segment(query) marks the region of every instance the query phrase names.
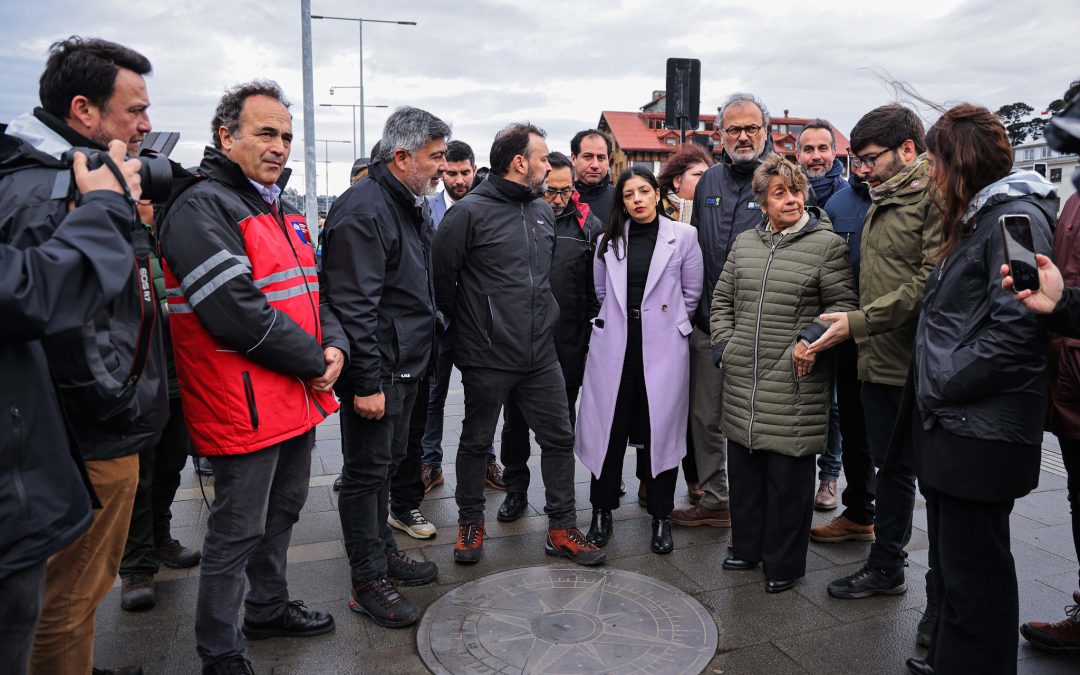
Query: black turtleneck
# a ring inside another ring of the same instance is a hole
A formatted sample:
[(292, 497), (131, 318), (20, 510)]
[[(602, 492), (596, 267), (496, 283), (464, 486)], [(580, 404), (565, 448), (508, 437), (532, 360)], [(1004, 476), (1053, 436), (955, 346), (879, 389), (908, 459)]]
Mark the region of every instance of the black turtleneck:
[(657, 216), (652, 221), (644, 224), (640, 224), (631, 220), (629, 224), (627, 259), (627, 305), (629, 309), (640, 309), (657, 236), (659, 223)]

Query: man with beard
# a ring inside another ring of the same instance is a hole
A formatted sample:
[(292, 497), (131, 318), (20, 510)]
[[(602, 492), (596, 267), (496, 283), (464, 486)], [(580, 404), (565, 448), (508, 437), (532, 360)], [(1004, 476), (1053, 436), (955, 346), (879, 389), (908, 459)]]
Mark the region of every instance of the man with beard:
[(403, 106), (390, 115), (384, 128), (378, 154), (365, 177), (350, 187), (333, 205), (327, 219), (324, 240), (323, 292), (342, 324), (350, 346), (349, 362), (335, 390), (344, 404), (341, 414), (344, 463), (338, 509), (351, 570), (352, 598), (349, 607), (384, 627), (403, 628), (416, 622), (420, 610), (393, 585), (421, 585), (434, 581), (438, 573), (435, 563), (414, 561), (398, 550), (388, 520), (390, 480), (406, 455), (410, 418), (421, 381), (428, 371), (434, 344), (435, 312), (430, 273), (430, 250), (433, 232), (425, 197), (432, 194), (446, 165), (445, 156), (450, 129), (446, 123), (425, 110)]
[(736, 236), (756, 225), (761, 219), (760, 205), (754, 201), (751, 185), (753, 174), (763, 155), (772, 150), (768, 129), (770, 117), (765, 105), (751, 93), (734, 93), (720, 106), (717, 124), (722, 130), (723, 150), (720, 161), (704, 173), (695, 191), (692, 224), (697, 230), (704, 261), (704, 295), (693, 318), (695, 329), (690, 338), (691, 352), (691, 434), (703, 497), (697, 505), (674, 510), (671, 514), (672, 523), (682, 526), (730, 527), (726, 440), (721, 430), (723, 371), (713, 366), (709, 322), (712, 293)]
[(436, 237), (434, 260), (436, 301), (446, 320), (449, 339), (455, 340), (455, 364), (461, 371), (465, 397), (465, 412), (456, 463), (459, 531), (453, 559), (460, 563), (476, 563), (481, 557), (484, 529), (484, 478), (487, 450), (492, 445), (501, 408), (506, 401), (516, 404), (529, 427), (535, 430), (539, 442), (549, 524), (546, 554), (568, 558), (584, 566), (604, 563), (605, 553), (587, 541), (576, 527), (573, 434), (566, 402), (566, 388), (555, 350), (554, 331), (559, 311), (552, 294), (550, 278), (555, 242), (552, 208), (540, 200), (550, 168), (544, 131), (530, 124), (520, 122), (498, 132), (490, 150), (491, 176), (446, 215)]
[(612, 141), (608, 135), (596, 129), (588, 129), (578, 132), (571, 140), (571, 154), (575, 175), (575, 188), (579, 194), (579, 201), (588, 205), (595, 216), (606, 225), (611, 213), (614, 196), (614, 189), (611, 183), (609, 170), (612, 151)]
[(447, 167), (441, 176), (444, 189), (427, 198), (431, 211), (433, 226), (437, 230), (447, 210), (466, 195), (471, 187), (476, 168), (475, 161), (475, 156), (470, 146), (461, 140), (453, 140), (447, 143), (446, 162)]
[[(849, 188), (843, 176), (843, 165), (835, 156), (835, 134), (829, 121), (818, 118), (807, 124), (799, 134), (796, 153), (797, 160), (807, 177), (811, 188), (805, 205), (824, 208), (832, 196)], [(842, 458), (840, 417), (837, 398), (838, 394), (834, 394), (829, 420), (827, 448), (818, 458), (819, 476), (819, 485), (815, 498), (815, 508), (822, 510), (833, 510), (838, 504), (836, 493)], [(859, 252), (852, 253), (849, 240), (848, 261)], [(849, 238), (848, 233), (838, 231), (834, 222), (834, 232)], [(849, 370), (845, 372), (853, 375), (853, 371)], [(861, 219), (858, 226), (861, 231)], [(839, 377), (839, 368), (835, 377)]]
[[(578, 392), (582, 383), (587, 349), (591, 332), (590, 320), (599, 310), (593, 283), (593, 242), (605, 227), (591, 212), (588, 205), (580, 203), (573, 187), (573, 164), (563, 153), (553, 152), (547, 156), (551, 167), (542, 199), (553, 209), (557, 243), (551, 268), (552, 293), (559, 307), (559, 316), (554, 331), (556, 351), (565, 382), (568, 410), (573, 425)], [(517, 520), (526, 508), (530, 473), (527, 464), (530, 454), (529, 428), (516, 405), (508, 401), (504, 408), (501, 454), (504, 463), (507, 495), (497, 514), (498, 521), (507, 522)]]

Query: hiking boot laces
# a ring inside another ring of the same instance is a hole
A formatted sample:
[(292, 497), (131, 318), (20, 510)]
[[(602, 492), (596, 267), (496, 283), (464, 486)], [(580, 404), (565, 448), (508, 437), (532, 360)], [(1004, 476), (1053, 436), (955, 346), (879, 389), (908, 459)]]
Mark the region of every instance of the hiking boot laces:
[(467, 525), (461, 535), (461, 543), (463, 547), (471, 547), (475, 546), (482, 528), (480, 526), (472, 525)]

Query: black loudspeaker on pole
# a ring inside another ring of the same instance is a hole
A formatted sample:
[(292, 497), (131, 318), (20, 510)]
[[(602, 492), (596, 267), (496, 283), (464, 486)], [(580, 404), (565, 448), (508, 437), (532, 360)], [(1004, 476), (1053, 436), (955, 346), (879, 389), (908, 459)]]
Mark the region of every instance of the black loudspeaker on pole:
[(682, 133), (682, 142), (685, 143), (687, 129), (696, 129), (699, 119), (700, 97), (700, 59), (668, 58), (666, 64), (666, 113), (665, 126), (670, 129), (680, 129)]

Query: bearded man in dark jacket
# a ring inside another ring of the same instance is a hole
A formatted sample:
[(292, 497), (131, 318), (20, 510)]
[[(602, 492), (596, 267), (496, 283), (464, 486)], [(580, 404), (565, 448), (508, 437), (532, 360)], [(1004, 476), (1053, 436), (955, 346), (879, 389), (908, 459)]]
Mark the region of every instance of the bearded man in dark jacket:
[(709, 317), (712, 293), (737, 235), (756, 226), (761, 218), (761, 208), (753, 198), (752, 177), (763, 156), (772, 150), (769, 128), (769, 113), (764, 104), (752, 94), (737, 93), (731, 95), (719, 109), (717, 124), (723, 131), (721, 160), (703, 174), (695, 192), (692, 225), (697, 228), (704, 266), (703, 297), (693, 318), (695, 329), (691, 336), (691, 434), (703, 497), (697, 505), (673, 510), (671, 514), (672, 523), (683, 526), (730, 527), (726, 440), (721, 430), (723, 373), (713, 365), (709, 331)]
[(459, 529), (454, 555), (456, 563), (476, 563), (481, 557), (484, 528), (484, 502), (483, 489), (487, 449), (492, 444), (502, 403), (507, 399), (518, 405), (527, 424), (538, 433), (549, 523), (546, 553), (587, 565), (602, 564), (606, 554), (586, 540), (575, 524), (573, 435), (565, 397), (565, 382), (557, 361), (553, 330), (560, 310), (551, 292), (550, 276), (556, 242), (552, 209), (538, 198), (550, 169), (544, 131), (530, 124), (514, 124), (497, 133), (490, 152), (491, 176), (446, 213), (435, 239), (434, 258), (436, 304), (445, 315), (450, 338), (455, 340), (455, 364), (461, 372), (465, 396), (465, 413), (457, 458)]

